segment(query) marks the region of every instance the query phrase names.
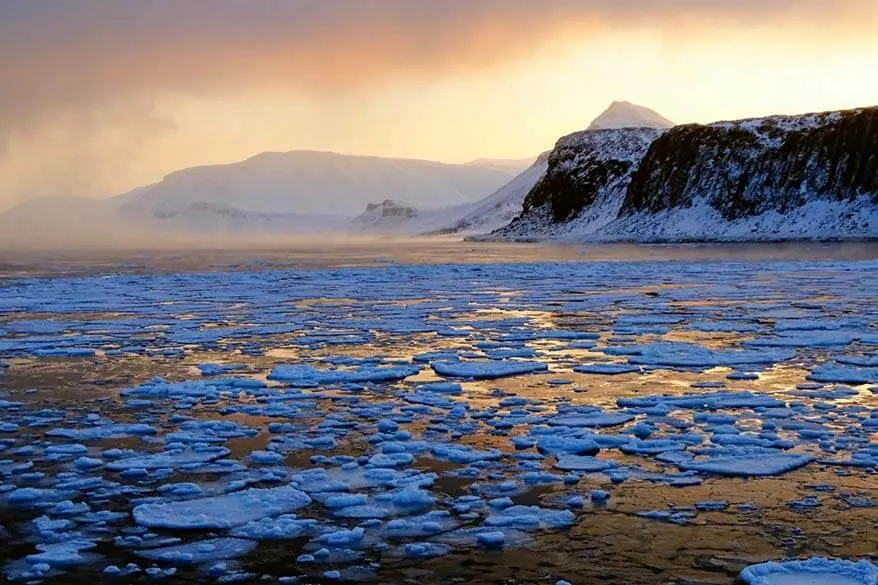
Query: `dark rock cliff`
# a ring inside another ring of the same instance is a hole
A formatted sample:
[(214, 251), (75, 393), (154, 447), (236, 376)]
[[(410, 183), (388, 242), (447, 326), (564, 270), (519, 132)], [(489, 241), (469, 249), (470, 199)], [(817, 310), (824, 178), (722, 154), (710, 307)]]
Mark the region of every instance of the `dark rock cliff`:
[(504, 239), (548, 238), (662, 240), (685, 239), (739, 239), (875, 237), (878, 226), (878, 107), (846, 111), (794, 116), (780, 116), (703, 125), (684, 125), (665, 130), (634, 128), (580, 132), (561, 139), (549, 156), (547, 172), (526, 197), (520, 217), (491, 235)]
[(584, 208), (594, 204), (601, 195), (609, 191), (625, 187), (639, 160), (643, 157), (651, 143), (661, 134), (661, 130), (643, 128), (588, 131), (575, 133), (561, 139), (549, 155), (547, 172), (526, 197), (523, 204), (523, 214), (548, 205), (554, 222), (564, 222), (574, 217)]
[(676, 127), (666, 132), (652, 144), (632, 177), (620, 213), (621, 217), (643, 211), (654, 213), (674, 207), (690, 206), (694, 198), (701, 196), (728, 221), (772, 211), (784, 213), (816, 198), (847, 202), (863, 195), (871, 195), (873, 201), (878, 202), (878, 107), (861, 110), (794, 117), (780, 117), (704, 126), (690, 125)]

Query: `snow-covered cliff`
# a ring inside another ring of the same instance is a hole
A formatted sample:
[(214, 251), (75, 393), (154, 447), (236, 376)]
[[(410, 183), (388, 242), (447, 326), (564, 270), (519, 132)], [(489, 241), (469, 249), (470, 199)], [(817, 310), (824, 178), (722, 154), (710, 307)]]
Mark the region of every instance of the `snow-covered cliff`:
[(667, 130), (631, 129), (587, 131), (562, 138), (550, 155), (548, 172), (526, 197), (521, 217), (490, 235), (500, 239), (632, 240), (636, 241), (878, 238), (878, 107), (798, 116), (780, 116), (704, 125), (683, 125)]

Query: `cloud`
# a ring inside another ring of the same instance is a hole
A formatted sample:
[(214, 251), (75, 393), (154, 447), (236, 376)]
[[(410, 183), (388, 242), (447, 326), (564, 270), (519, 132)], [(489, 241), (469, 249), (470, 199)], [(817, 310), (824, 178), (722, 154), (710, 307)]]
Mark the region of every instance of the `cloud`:
[(214, 94), (245, 89), (290, 89), (324, 95), (401, 78), (421, 78), (482, 70), (532, 56), (544, 44), (565, 37), (584, 42), (592, 35), (642, 28), (677, 38), (709, 28), (715, 36), (737, 29), (774, 27), (778, 31), (803, 28), (818, 36), (842, 28), (848, 38), (873, 34), (877, 10), (873, 0), (290, 0), (79, 0), (62, 3), (54, 0), (4, 0), (0, 5), (0, 158), (21, 157), (19, 150), (28, 145), (40, 157), (39, 137), (54, 130), (70, 139), (69, 148), (89, 145), (104, 126), (151, 128), (148, 102), (166, 94)]
[(318, 91), (380, 81), (388, 77), (441, 73), (484, 67), (528, 56), (541, 43), (563, 32), (582, 35), (595, 28), (653, 27), (680, 34), (680, 24), (706, 22), (718, 27), (803, 24), (826, 30), (835, 22), (850, 28), (877, 11), (870, 0), (538, 0), (228, 0), (79, 0), (70, 3), (47, 0), (5, 0), (0, 8), (0, 73), (5, 85), (0, 97), (0, 132), (54, 110), (111, 100), (127, 94), (141, 96), (164, 91), (213, 91), (246, 85), (254, 87), (292, 87)]

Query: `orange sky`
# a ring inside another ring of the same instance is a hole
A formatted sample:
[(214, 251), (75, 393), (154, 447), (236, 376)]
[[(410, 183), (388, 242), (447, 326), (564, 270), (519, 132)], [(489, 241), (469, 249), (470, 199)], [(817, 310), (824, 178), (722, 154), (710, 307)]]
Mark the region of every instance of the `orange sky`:
[(264, 150), (321, 149), (343, 152), (460, 161), (481, 157), (527, 157), (550, 147), (559, 136), (583, 128), (614, 98), (645, 104), (676, 122), (702, 122), (774, 113), (794, 113), (878, 104), (878, 3), (873, 0), (624, 0), (288, 0), (99, 1), (4, 0), (0, 12), (0, 210), (30, 197), (53, 194), (109, 196), (160, 179), (163, 174), (185, 166), (238, 160)]

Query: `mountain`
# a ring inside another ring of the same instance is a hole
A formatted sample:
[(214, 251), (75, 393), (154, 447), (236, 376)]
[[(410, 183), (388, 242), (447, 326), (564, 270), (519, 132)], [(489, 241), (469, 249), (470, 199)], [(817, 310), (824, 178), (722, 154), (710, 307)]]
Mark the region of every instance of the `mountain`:
[[(440, 234), (489, 232), (502, 227), (522, 213), (525, 197), (540, 184), (539, 191), (544, 192), (560, 187), (554, 183), (562, 179), (559, 169), (579, 165), (575, 154), (596, 149), (595, 154), (600, 158), (600, 150), (608, 149), (607, 155), (618, 150), (613, 138), (624, 139), (622, 134), (609, 136), (606, 145), (599, 136), (591, 146), (588, 146), (595, 130), (634, 128), (666, 129), (672, 127), (673, 123), (651, 109), (623, 101), (615, 101), (599, 116), (592, 122), (587, 130), (566, 137), (559, 142), (552, 154), (563, 159), (554, 161), (552, 177), (545, 177), (549, 164), (550, 153), (544, 153), (529, 167), (493, 194), (463, 210), (463, 214), (455, 218), (449, 217), (449, 221), (435, 232)], [(639, 141), (639, 146), (648, 145), (658, 134), (644, 131), (632, 134), (643, 134), (644, 138)], [(634, 154), (622, 156), (628, 167)], [(487, 163), (490, 159), (479, 159)], [(557, 205), (563, 205), (559, 199)], [(559, 206), (558, 213), (563, 213)]]
[[(475, 164), (454, 165), (428, 161), (345, 155), (325, 152), (297, 151), (282, 153), (264, 153), (237, 163), (189, 168), (169, 174), (161, 181), (106, 200), (62, 197), (32, 200), (0, 216), (0, 241), (18, 245), (52, 245), (59, 242), (112, 244), (125, 239), (151, 242), (170, 234), (191, 237), (227, 234), (233, 236), (275, 234), (281, 235), (350, 230), (350, 222), (368, 203), (387, 199), (409, 201), (424, 213), (469, 205), (499, 188), (515, 176), (514, 171)], [(425, 224), (429, 229), (441, 224), (437, 217), (437, 224)]]
[(662, 116), (654, 110), (625, 101), (615, 101), (593, 121), (586, 130), (599, 130), (629, 128), (672, 128), (675, 124)]
[(540, 155), (535, 162), (505, 185), (484, 199), (474, 204), (466, 206), (454, 213), (447, 214), (442, 225), (434, 230), (432, 234), (482, 233), (494, 230), (506, 224), (521, 213), (525, 197), (543, 176), (548, 166), (548, 152)]
[(407, 203), (390, 200), (385, 200), (367, 205), (365, 211), (350, 222), (349, 227), (356, 233), (363, 233), (389, 235), (402, 235), (411, 236), (434, 232), (446, 222), (448, 217), (458, 217), (471, 207), (468, 204), (437, 209), (419, 209)]
[(500, 239), (563, 239), (579, 241), (632, 241), (833, 239), (878, 237), (878, 107), (798, 116), (778, 116), (712, 124), (677, 126), (667, 130), (629, 129), (588, 131), (562, 138), (549, 156), (549, 168), (545, 176), (525, 198), (522, 216), (489, 236)]
[(147, 190), (123, 197), (122, 206), (163, 213), (197, 202), (225, 205), (243, 210), (266, 213), (327, 214), (355, 216), (368, 203), (385, 199), (408, 201), (421, 208), (436, 208), (475, 201), (501, 186), (514, 176), (512, 172), (491, 167), (447, 164), (429, 161), (345, 155), (328, 152), (293, 151), (282, 153), (263, 153), (238, 163), (197, 167), (174, 172)]
[(330, 214), (271, 213), (248, 211), (219, 203), (197, 202), (182, 203), (172, 209), (168, 208), (145, 215), (142, 209), (126, 205), (119, 207), (115, 214), (117, 219), (124, 219), (130, 225), (136, 225), (155, 230), (199, 234), (224, 233), (233, 234), (258, 233), (262, 234), (313, 233), (337, 230), (346, 224), (348, 217)]
[(521, 159), (504, 159), (482, 158), (476, 159), (464, 164), (469, 166), (473, 166), (498, 169), (515, 174), (519, 174), (532, 165), (535, 161), (535, 157), (529, 157)]
[(368, 204), (364, 212), (350, 222), (359, 229), (370, 231), (394, 231), (412, 223), (412, 221), (419, 217), (420, 211), (409, 204), (388, 199), (379, 202)]

